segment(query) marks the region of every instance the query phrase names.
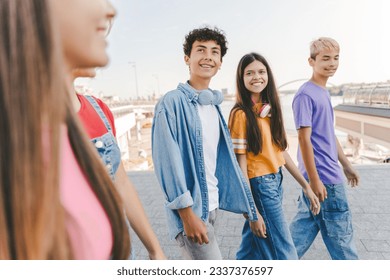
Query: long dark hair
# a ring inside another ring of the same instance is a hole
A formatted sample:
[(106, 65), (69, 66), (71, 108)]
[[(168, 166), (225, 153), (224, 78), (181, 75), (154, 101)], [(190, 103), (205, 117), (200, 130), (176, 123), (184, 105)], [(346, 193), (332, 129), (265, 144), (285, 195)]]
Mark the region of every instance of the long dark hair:
[(283, 151), (288, 147), (284, 126), (280, 101), (272, 72), (268, 63), (264, 57), (256, 53), (249, 53), (242, 57), (238, 65), (236, 75), (236, 88), (237, 86), (236, 102), (230, 113), (229, 121), (233, 119), (236, 112), (242, 110), (245, 114), (247, 120), (246, 124), (247, 138), (247, 151), (255, 154), (256, 155), (262, 152), (262, 143), (261, 130), (258, 125), (256, 115), (252, 108), (253, 104), (250, 91), (245, 87), (244, 80), (244, 69), (250, 64), (255, 61), (261, 62), (266, 68), (268, 76), (268, 82), (266, 87), (261, 93), (261, 102), (270, 104), (271, 108), (271, 124), (270, 124), (273, 143)]

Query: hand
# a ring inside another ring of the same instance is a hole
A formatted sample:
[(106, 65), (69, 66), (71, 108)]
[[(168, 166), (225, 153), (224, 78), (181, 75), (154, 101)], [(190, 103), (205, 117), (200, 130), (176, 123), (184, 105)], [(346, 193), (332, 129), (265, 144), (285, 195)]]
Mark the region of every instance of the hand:
[(185, 212), (181, 211), (179, 211), (180, 216), (183, 222), (184, 230), (184, 232), (187, 238), (191, 241), (200, 245), (204, 243), (208, 244), (209, 242), (207, 232), (207, 227), (205, 223), (197, 216), (194, 213), (190, 207), (189, 208), (185, 208), (186, 210)]
[(257, 236), (263, 238), (267, 238), (266, 233), (266, 227), (263, 219), (261, 215), (259, 213), (258, 215), (258, 220), (256, 221), (250, 221), (249, 223), (252, 233)]
[(311, 186), (307, 186), (307, 188), (303, 190), (306, 197), (309, 199), (310, 203), (310, 209), (313, 214), (314, 215), (318, 215), (320, 211), (321, 207), (318, 197), (316, 196), (310, 187)]
[(319, 180), (310, 181), (310, 183), (309, 183), (312, 190), (319, 200), (321, 202), (323, 202), (327, 197), (327, 192), (325, 187), (321, 180), (317, 179)]
[(354, 168), (350, 165), (349, 166), (343, 168), (346, 177), (348, 181), (348, 184), (352, 186), (350, 187), (357, 187), (360, 179), (358, 174)]

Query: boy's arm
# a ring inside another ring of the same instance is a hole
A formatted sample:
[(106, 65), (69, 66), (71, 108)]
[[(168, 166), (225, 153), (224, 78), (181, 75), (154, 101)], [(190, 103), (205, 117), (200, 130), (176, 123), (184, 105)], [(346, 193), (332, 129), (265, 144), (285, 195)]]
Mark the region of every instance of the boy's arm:
[(188, 239), (195, 243), (198, 243), (200, 246), (204, 243), (208, 244), (209, 242), (207, 232), (207, 228), (205, 224), (193, 211), (191, 207), (185, 207), (187, 208), (178, 209), (178, 212), (181, 219), (183, 223), (184, 231)]
[(146, 214), (140, 200), (137, 192), (134, 186), (129, 179), (126, 173), (122, 163), (121, 163), (116, 174), (115, 183), (117, 189), (121, 196), (124, 203), (125, 212), (129, 220), (131, 226), (144, 245), (147, 250), (149, 254), (149, 258), (153, 260), (161, 260), (166, 258), (157, 238), (150, 224)]
[(321, 203), (327, 198), (327, 192), (325, 187), (320, 179), (316, 168), (313, 148), (311, 140), (311, 135), (312, 131), (311, 127), (301, 127), (298, 131), (298, 138), (301, 152), (303, 161), (309, 178), (309, 183), (311, 188), (317, 197), (318, 197)]
[(184, 167), (179, 145), (175, 138), (177, 134), (174, 117), (169, 115), (163, 108), (161, 111), (155, 112), (155, 116), (153, 120), (152, 131), (152, 155), (154, 166), (156, 176), (165, 195), (166, 203), (166, 207), (173, 210), (189, 207), (193, 205), (193, 199), (187, 185)]
[(152, 152), (155, 172), (167, 200), (166, 207), (173, 210), (177, 210), (182, 221), (187, 238), (200, 244), (208, 243), (206, 224), (193, 212), (191, 207), (194, 203), (190, 192), (188, 189), (185, 178), (186, 178), (182, 159), (179, 146), (176, 140), (175, 116), (171, 116), (163, 109), (159, 109), (160, 111), (156, 110), (152, 128)]
[(338, 155), (338, 159), (342, 165), (346, 178), (347, 176), (348, 184), (352, 186), (350, 187), (354, 187), (358, 186), (359, 182), (359, 176), (355, 169), (353, 168), (351, 163), (349, 161), (345, 155), (341, 146), (336, 136), (336, 140)]
[[(256, 212), (258, 219), (259, 220), (254, 221), (250, 221), (249, 223), (252, 233), (259, 237), (266, 238), (266, 227), (263, 219), (256, 207)], [(247, 180), (248, 186), (250, 186), (247, 169), (247, 162), (246, 155), (244, 154), (236, 154), (236, 157), (239, 165), (246, 180)]]
[(318, 214), (320, 210), (320, 205), (319, 201), (317, 197), (312, 190), (310, 186), (300, 172), (291, 158), (288, 152), (284, 150), (283, 155), (283, 156), (285, 160), (285, 167), (294, 178), (301, 186), (303, 190), (303, 191), (308, 198), (310, 202), (310, 209), (314, 215)]

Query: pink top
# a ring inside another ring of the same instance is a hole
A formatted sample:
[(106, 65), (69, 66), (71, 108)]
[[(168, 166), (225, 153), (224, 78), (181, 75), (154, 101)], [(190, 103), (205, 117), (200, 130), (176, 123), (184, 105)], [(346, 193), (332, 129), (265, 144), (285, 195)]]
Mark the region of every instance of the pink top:
[(113, 240), (110, 222), (106, 214), (104, 209), (94, 193), (80, 168), (71, 147), (65, 127), (61, 134), (61, 165), (60, 188), (61, 200), (66, 212), (65, 220), (75, 260), (76, 259), (109, 259), (111, 254), (113, 244)]

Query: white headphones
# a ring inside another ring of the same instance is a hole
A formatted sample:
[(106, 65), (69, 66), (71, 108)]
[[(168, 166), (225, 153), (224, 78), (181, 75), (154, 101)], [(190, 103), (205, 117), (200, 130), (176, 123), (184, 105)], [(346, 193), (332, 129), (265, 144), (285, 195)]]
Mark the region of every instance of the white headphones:
[(270, 105), (266, 103), (267, 104), (265, 104), (260, 108), (259, 113), (258, 112), (259, 117), (264, 118), (268, 116), (268, 117), (272, 116), (270, 114), (271, 107)]

